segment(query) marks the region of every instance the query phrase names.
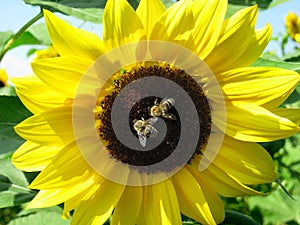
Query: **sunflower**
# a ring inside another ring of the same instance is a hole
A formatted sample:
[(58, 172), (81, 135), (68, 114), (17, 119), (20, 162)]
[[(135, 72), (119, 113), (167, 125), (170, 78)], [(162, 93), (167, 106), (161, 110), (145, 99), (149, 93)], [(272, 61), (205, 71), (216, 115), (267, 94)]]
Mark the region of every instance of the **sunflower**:
[[(224, 207), (220, 196), (231, 197), (246, 195), (261, 195), (250, 186), (275, 181), (276, 175), (272, 159), (267, 152), (258, 142), (266, 142), (288, 137), (299, 131), (299, 110), (279, 108), (299, 83), (299, 75), (295, 72), (278, 68), (258, 67), (249, 67), (261, 54), (272, 36), (269, 24), (258, 30), (254, 30), (258, 7), (254, 6), (239, 11), (230, 18), (224, 19), (228, 0), (196, 1), (178, 1), (167, 10), (159, 0), (142, 0), (135, 12), (126, 0), (108, 0), (104, 11), (103, 24), (103, 38), (71, 26), (45, 9), (44, 14), (49, 34), (58, 57), (36, 60), (31, 65), (36, 76), (13, 79), (18, 95), (24, 104), (34, 115), (17, 125), (14, 130), (27, 141), (13, 155), (13, 165), (25, 171), (41, 171), (29, 187), (40, 191), (29, 204), (27, 208), (38, 208), (64, 204), (63, 218), (73, 217), (71, 224), (103, 224), (111, 217), (111, 224), (181, 224), (181, 213), (203, 224), (217, 224), (224, 220)], [(155, 115), (151, 113), (154, 106), (159, 107), (162, 111)]]
[(0, 69), (0, 87), (3, 87), (9, 85), (7, 84), (8, 76), (5, 70), (4, 69)]
[(295, 13), (289, 12), (285, 19), (285, 23), (287, 31), (290, 37), (297, 42), (300, 43), (300, 18)]

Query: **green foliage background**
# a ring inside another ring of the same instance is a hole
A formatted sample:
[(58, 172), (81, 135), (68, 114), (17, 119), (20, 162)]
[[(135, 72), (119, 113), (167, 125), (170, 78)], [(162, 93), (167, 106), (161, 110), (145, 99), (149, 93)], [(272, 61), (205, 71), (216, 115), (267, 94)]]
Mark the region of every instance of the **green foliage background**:
[[(24, 141), (14, 132), (13, 127), (20, 122), (31, 115), (16, 95), (13, 87), (0, 88), (0, 189), (0, 225), (8, 224), (13, 225), (47, 225), (51, 224), (60, 225), (68, 225), (70, 221), (61, 219), (62, 207), (58, 206), (44, 209), (37, 209), (25, 210), (26, 204), (34, 197), (37, 192), (26, 188), (38, 173), (27, 173), (17, 170), (11, 163), (12, 154)], [(260, 197), (223, 198), (226, 205), (226, 220), (221, 224), (236, 224), (293, 225), (300, 224), (300, 154), (300, 133), (290, 138), (269, 143), (262, 143), (272, 156), (275, 162), (281, 182), (294, 199), (288, 196), (278, 184), (260, 185), (254, 188), (263, 192), (272, 194)], [(59, 12), (87, 21), (101, 24), (103, 11), (106, 1), (102, 0), (86, 0), (82, 1), (70, 0), (24, 0), (25, 3), (38, 7), (46, 8), (54, 12)], [(31, 25), (43, 15), (39, 14), (28, 23), (17, 33), (9, 31), (0, 31), (0, 60), (7, 51), (22, 45), (42, 45), (49, 46), (50, 42), (44, 22)], [(282, 58), (267, 52), (251, 66), (274, 66), (289, 69), (300, 72), (300, 50), (295, 42), (293, 51), (286, 54), (284, 50), (287, 43), (291, 42), (285, 33), (280, 37), (273, 37), (282, 47)], [(255, 1), (241, 0), (230, 0), (227, 16), (248, 5), (258, 4), (264, 10), (278, 5), (288, 0), (259, 0)], [(300, 85), (282, 107), (295, 107), (300, 108)], [(189, 219), (183, 216), (183, 224), (199, 224)], [(127, 0), (136, 9), (139, 0)], [(174, 2), (170, 0), (163, 0), (164, 4), (168, 7)], [(32, 54), (34, 49), (27, 54)]]

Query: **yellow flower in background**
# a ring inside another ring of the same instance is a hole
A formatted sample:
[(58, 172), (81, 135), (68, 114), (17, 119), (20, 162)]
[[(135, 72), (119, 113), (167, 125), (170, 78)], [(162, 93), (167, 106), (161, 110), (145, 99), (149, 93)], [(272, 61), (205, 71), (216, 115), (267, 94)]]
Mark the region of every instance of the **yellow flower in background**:
[(7, 84), (8, 76), (5, 70), (4, 69), (0, 69), (0, 87), (3, 87), (9, 85)]
[(35, 51), (36, 58), (35, 56), (34, 60), (37, 60), (47, 58), (57, 57), (59, 56), (57, 52), (53, 46), (49, 46), (48, 48)]
[(297, 42), (300, 43), (300, 18), (295, 13), (289, 12), (285, 19), (285, 23), (286, 25), (287, 31), (290, 37)]
[[(29, 188), (41, 190), (27, 208), (47, 207), (64, 203), (64, 217), (70, 217), (70, 211), (75, 210), (71, 224), (102, 224), (111, 217), (111, 224), (181, 224), (181, 213), (203, 224), (217, 224), (224, 220), (224, 207), (219, 195), (230, 197), (262, 194), (247, 186), (270, 182), (276, 179), (273, 162), (267, 151), (255, 142), (266, 142), (289, 137), (299, 131), (299, 109), (284, 109), (279, 107), (293, 91), (299, 81), (299, 75), (295, 72), (283, 69), (263, 67), (249, 67), (261, 54), (271, 38), (271, 29), (269, 25), (255, 31), (257, 7), (249, 7), (238, 12), (228, 19), (224, 19), (227, 8), (227, 0), (199, 1), (178, 1), (167, 10), (159, 0), (142, 0), (136, 11), (124, 0), (108, 0), (104, 11), (102, 39), (93, 34), (71, 26), (48, 11), (43, 11), (50, 37), (59, 57), (36, 60), (31, 64), (36, 77), (13, 79), (18, 95), (24, 104), (34, 115), (16, 126), (15, 131), (27, 141), (13, 154), (13, 164), (23, 171), (42, 171), (31, 184)], [(152, 116), (149, 110), (156, 104), (167, 107), (158, 118)], [(163, 120), (166, 128), (164, 135), (160, 124)], [(200, 69), (196, 59), (205, 63)], [(146, 125), (137, 128), (137, 120)], [(154, 144), (157, 138), (161, 138), (159, 146)], [(174, 152), (185, 157), (172, 157)], [(205, 168), (201, 169), (203, 160), (207, 162)], [(151, 83), (153, 78), (162, 82)], [(118, 133), (124, 126), (127, 131)], [(134, 142), (135, 147), (127, 147)], [(216, 154), (210, 155), (212, 149)], [(189, 156), (184, 155), (192, 150)], [(175, 99), (174, 105), (170, 99)]]

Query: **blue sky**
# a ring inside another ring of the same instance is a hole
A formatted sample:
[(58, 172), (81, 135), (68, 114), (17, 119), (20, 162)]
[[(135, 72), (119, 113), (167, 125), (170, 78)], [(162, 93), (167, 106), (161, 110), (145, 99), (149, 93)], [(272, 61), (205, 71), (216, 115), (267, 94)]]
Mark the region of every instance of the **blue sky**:
[[(9, 30), (16, 31), (21, 27), (29, 20), (39, 12), (39, 7), (34, 7), (27, 5), (21, 0), (10, 0), (8, 1), (0, 0), (1, 4), (0, 13), (0, 31), (5, 31)], [(286, 3), (281, 4), (265, 11), (260, 11), (257, 22), (257, 28), (264, 26), (266, 23), (270, 23), (273, 29), (273, 35), (276, 35), (280, 32), (285, 32), (284, 22), (284, 18), (288, 11), (292, 11), (296, 13), (300, 16), (300, 0), (291, 0)], [(30, 59), (27, 58), (26, 53), (30, 47), (19, 47), (7, 53), (0, 65), (1, 68), (5, 68), (10, 76), (20, 76), (25, 75), (31, 73), (29, 63)], [(98, 25), (88, 23), (82, 28), (89, 30), (98, 34), (101, 34), (101, 30)], [(269, 50), (274, 50), (279, 51), (279, 47), (275, 43), (271, 43), (268, 47)], [(75, 26), (79, 26), (83, 22), (65, 17), (69, 21), (71, 21)]]

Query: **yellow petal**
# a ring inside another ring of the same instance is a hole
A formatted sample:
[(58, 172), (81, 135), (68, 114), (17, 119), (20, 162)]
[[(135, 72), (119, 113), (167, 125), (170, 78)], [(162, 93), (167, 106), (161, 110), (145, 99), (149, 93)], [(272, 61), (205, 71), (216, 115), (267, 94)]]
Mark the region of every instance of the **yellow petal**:
[(95, 181), (92, 186), (88, 189), (82, 191), (73, 197), (72, 197), (64, 202), (64, 205), (63, 218), (68, 219), (70, 218), (70, 211), (71, 211), (76, 208), (77, 208), (81, 201), (85, 201), (89, 199), (90, 197), (95, 195), (104, 179), (104, 178), (99, 176), (95, 178)]
[(217, 193), (214, 187), (209, 184), (209, 182), (205, 181), (205, 180), (201, 175), (198, 170), (197, 170), (192, 166), (187, 166), (188, 169), (198, 182), (202, 188), (203, 193), (207, 201), (214, 219), (218, 224), (222, 222), (224, 220), (225, 214), (224, 206), (223, 202), (220, 197)]
[(95, 176), (95, 172), (91, 169), (85, 160), (82, 156), (75, 141), (64, 148), (53, 158), (51, 163), (40, 173), (30, 185), (30, 188), (37, 189), (56, 189), (63, 188), (66, 186), (71, 186), (89, 179), (94, 176)]
[(151, 31), (153, 26), (166, 9), (163, 3), (159, 0), (141, 0), (136, 11), (136, 12), (143, 24), (148, 37), (149, 37)]
[(12, 157), (12, 161), (13, 163), (18, 169), (29, 172), (36, 171), (40, 171), (44, 169), (51, 161), (56, 154), (62, 149), (62, 147), (54, 146), (42, 146), (38, 144), (28, 141), (25, 142), (25, 143), (21, 145), (13, 155)]
[(97, 192), (94, 193), (96, 194), (87, 200), (82, 201), (76, 209), (71, 222), (71, 225), (84, 225), (91, 224), (89, 225), (103, 224), (108, 219), (120, 198), (124, 190), (125, 186), (106, 180), (104, 180), (101, 184)]
[(137, 218), (139, 214), (141, 208), (143, 195), (142, 188), (143, 187), (137, 187), (127, 186), (124, 191), (114, 211), (112, 218), (111, 224), (114, 225), (129, 225), (136, 224)]
[(92, 60), (96, 59), (104, 53), (103, 49), (101, 47), (103, 44), (101, 40), (97, 35), (91, 33), (81, 29), (75, 28), (54, 15), (54, 14), (47, 10), (43, 10), (44, 14), (46, 23), (50, 37), (54, 47), (60, 56), (71, 55), (78, 56)]
[[(210, 225), (217, 224), (212, 213), (212, 211), (210, 203), (217, 206), (219, 211), (220, 209), (224, 213), (223, 205), (221, 200), (217, 197), (216, 193), (209, 197), (216, 199), (216, 202), (208, 202), (207, 197), (204, 192), (204, 189), (212, 188), (208, 186), (200, 186), (205, 183), (199, 183), (195, 178), (186, 168), (182, 168), (177, 174), (173, 176), (174, 184), (175, 189), (178, 197), (178, 199), (182, 213), (191, 218), (194, 219), (202, 224), (208, 224)], [(218, 219), (220, 223), (224, 219), (224, 215)]]
[(262, 147), (258, 143), (245, 142), (236, 140), (227, 136), (225, 136), (221, 147), (216, 158), (214, 159), (214, 163), (221, 169), (244, 184), (257, 184), (271, 182), (275, 180), (277, 176), (275, 172), (274, 164), (272, 159), (268, 152)]
[(64, 188), (58, 188), (46, 190), (41, 190), (35, 197), (27, 206), (26, 209), (33, 208), (41, 208), (53, 206), (60, 204), (77, 195), (82, 192), (86, 191), (94, 185), (94, 180), (91, 178), (83, 180), (82, 181), (78, 183), (74, 183), (73, 185), (62, 187)]
[(236, 60), (234, 64), (236, 69), (236, 67), (248, 66), (255, 62), (260, 55), (261, 57), (261, 55), (268, 44), (269, 43), (272, 36), (272, 28), (270, 24), (267, 24), (267, 25), (261, 28), (256, 30), (254, 36), (253, 34), (252, 39), (247, 47), (240, 56)]
[(225, 94), (225, 100), (238, 101), (242, 101), (251, 102), (259, 105), (263, 105), (272, 101), (278, 98), (291, 90), (295, 88), (299, 81), (300, 76), (295, 72), (288, 70), (281, 69), (277, 68), (259, 67), (245, 67), (228, 71), (217, 76), (217, 78)]
[[(200, 172), (200, 175), (204, 177), (202, 178), (207, 181), (216, 191), (218, 193), (223, 196), (228, 197), (234, 197), (248, 195), (260, 195), (262, 194), (248, 187), (243, 184), (238, 180), (224, 171), (222, 169), (218, 168), (216, 164), (212, 163), (206, 170)], [(193, 165), (197, 171), (198, 165)]]
[[(226, 129), (226, 134), (236, 139), (244, 141), (257, 142), (267, 142), (284, 138), (288, 137), (298, 132), (299, 128), (296, 124), (289, 120), (285, 118), (278, 116), (264, 108), (259, 106), (252, 103), (234, 101), (231, 103), (227, 102), (226, 105), (227, 114)], [(216, 124), (223, 124), (223, 121), (218, 121), (218, 116), (216, 117)], [(222, 112), (216, 112), (216, 115), (219, 113), (224, 113)]]
[(277, 98), (263, 105), (261, 105), (265, 108), (270, 109), (268, 110), (272, 111), (276, 109), (282, 105), (288, 98), (292, 93), (295, 90), (293, 89), (287, 89), (286, 92)]
[[(198, 10), (197, 8), (203, 4), (205, 5), (201, 11), (199, 15), (197, 15), (195, 23), (195, 28), (192, 33), (193, 38), (194, 42), (194, 46), (196, 47), (195, 52), (197, 54), (203, 59), (213, 50), (215, 46), (218, 41), (222, 26), (219, 25), (222, 24), (225, 17), (227, 6), (227, 0), (213, 0), (205, 2), (200, 0), (193, 1), (192, 6), (191, 6), (193, 10)], [(194, 48), (192, 45), (190, 49)]]
[(40, 114), (34, 115), (26, 119), (20, 123), (16, 127), (15, 125), (15, 129), (16, 133), (25, 139), (42, 145), (56, 146), (60, 146), (69, 143), (74, 140), (74, 137), (72, 125), (72, 107), (60, 107), (62, 108), (57, 108), (44, 112)]
[(181, 225), (180, 209), (178, 203), (176, 193), (171, 181), (168, 179), (163, 182), (144, 187), (145, 192), (143, 205), (144, 207), (144, 215), (148, 225), (156, 225), (160, 224), (167, 225)]
[(32, 60), (37, 60), (41, 59), (48, 58), (58, 57), (59, 55), (58, 53), (52, 45), (45, 49), (37, 50), (33, 53), (37, 56)]
[[(27, 208), (40, 208), (52, 206), (60, 204), (64, 202), (68, 202), (68, 207), (71, 207), (75, 205), (69, 205), (69, 203), (77, 204), (78, 205), (80, 201), (84, 201), (90, 198), (99, 188), (104, 179), (97, 175), (88, 177), (87, 177), (81, 181), (68, 185), (51, 189), (41, 190), (35, 197), (27, 206)], [(74, 203), (74, 198), (79, 199), (79, 202), (75, 201)], [(64, 211), (65, 216), (67, 215), (67, 211)]]
[(142, 23), (140, 19), (134, 10), (129, 4), (126, 0), (107, 0), (106, 6), (104, 10), (103, 21), (103, 40), (108, 50), (112, 49), (124, 44), (132, 42), (137, 42), (146, 39), (145, 31)]
[(296, 33), (294, 39), (295, 37), (295, 41), (299, 43), (300, 43), (300, 34), (298, 33)]
[(240, 11), (235, 14), (224, 22), (220, 37), (218, 43), (214, 49), (204, 60), (208, 65), (212, 71), (216, 74), (236, 68), (248, 66), (256, 60), (262, 52), (270, 39), (271, 35), (271, 28), (268, 24), (265, 28), (257, 31), (254, 30), (255, 22), (257, 15), (257, 7), (253, 6)]
[(171, 41), (180, 44), (184, 46), (191, 41), (192, 41), (192, 37), (191, 33), (194, 28), (195, 24), (195, 20), (191, 6), (190, 8), (191, 0), (185, 1), (178, 1), (165, 11), (159, 19), (154, 25), (149, 38), (151, 40), (158, 40)]
[(53, 89), (58, 92), (69, 97), (74, 98), (80, 80), (85, 73), (89, 66), (91, 65), (92, 61), (80, 57), (74, 56), (64, 56), (60, 57), (50, 58), (38, 60), (31, 63), (32, 68), (35, 73), (39, 78)]
[(288, 119), (295, 123), (295, 124), (300, 125), (300, 109), (290, 108), (277, 108), (279, 109), (272, 110), (272, 112), (281, 117), (287, 118)]
[(28, 109), (34, 114), (36, 114), (58, 107), (62, 106), (68, 102), (66, 96), (60, 94), (44, 83), (37, 77), (32, 76), (30, 77), (14, 78), (10, 80), (12, 81), (16, 87), (16, 91), (18, 96), (26, 107)]
[(219, 40), (219, 44), (224, 42), (229, 40), (228, 39), (232, 38), (233, 35), (237, 35), (237, 36), (241, 35), (242, 32), (248, 31), (252, 33), (253, 33), (256, 22), (258, 10), (256, 5), (251, 7), (248, 7), (237, 12), (232, 16), (224, 21), (223, 25), (223, 29)]
[[(230, 64), (234, 60), (246, 49), (249, 41), (249, 36), (253, 35), (253, 32), (257, 15), (257, 7), (248, 7), (248, 8), (241, 10), (236, 13), (231, 17), (224, 21), (221, 34), (218, 42), (216, 47), (206, 59), (205, 57), (205, 61), (213, 71), (214, 73), (218, 73), (223, 71), (227, 71)], [(225, 64), (224, 68), (218, 68), (224, 66), (222, 65)], [(226, 61), (223, 60), (227, 57)], [(229, 60), (227, 63), (227, 58)]]

